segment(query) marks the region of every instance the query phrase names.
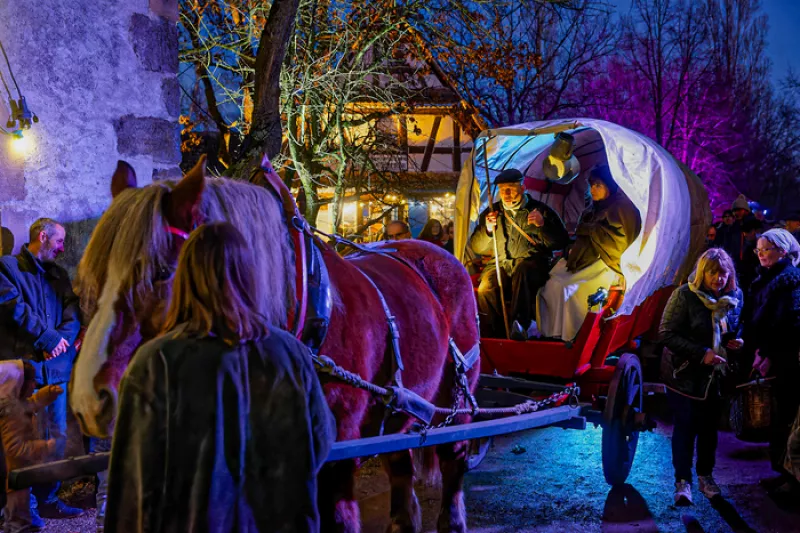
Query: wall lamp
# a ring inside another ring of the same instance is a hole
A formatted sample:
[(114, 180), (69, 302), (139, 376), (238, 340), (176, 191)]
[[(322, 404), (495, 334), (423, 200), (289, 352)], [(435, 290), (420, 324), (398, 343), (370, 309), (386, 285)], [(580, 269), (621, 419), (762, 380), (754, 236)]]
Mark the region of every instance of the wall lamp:
[(7, 121), (5, 128), (0, 127), (0, 131), (5, 134), (10, 135), (17, 139), (23, 138), (23, 131), (31, 128), (32, 124), (37, 123), (39, 120), (37, 115), (31, 111), (24, 96), (22, 94), (11, 67), (8, 57), (1, 41), (0, 42), (0, 51), (3, 54), (9, 75), (17, 92), (18, 98), (14, 98), (4, 76), (0, 70), (0, 81), (4, 87), (8, 98), (8, 103), (10, 110), (10, 115)]

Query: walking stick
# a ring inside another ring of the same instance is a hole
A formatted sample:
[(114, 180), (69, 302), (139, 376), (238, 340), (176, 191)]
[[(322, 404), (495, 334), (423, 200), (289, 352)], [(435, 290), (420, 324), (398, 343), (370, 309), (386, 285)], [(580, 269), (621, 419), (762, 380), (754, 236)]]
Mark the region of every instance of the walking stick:
[[(500, 265), (498, 255), (498, 249), (496, 235), (499, 225), (499, 220), (497, 220), (492, 235), (496, 274), (499, 288), (502, 312), (503, 316), (506, 338), (510, 340), (510, 332), (508, 316), (505, 303), (504, 291)], [(494, 202), (488, 164), (488, 135), (484, 142), (484, 161), (486, 173), (488, 197), (490, 207), (493, 207)]]

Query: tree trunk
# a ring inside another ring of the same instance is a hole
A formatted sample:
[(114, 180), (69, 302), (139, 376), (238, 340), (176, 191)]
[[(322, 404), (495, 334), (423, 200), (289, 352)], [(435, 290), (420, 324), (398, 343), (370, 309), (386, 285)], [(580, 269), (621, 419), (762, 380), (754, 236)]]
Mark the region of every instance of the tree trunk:
[(332, 225), (333, 232), (337, 234), (342, 235), (343, 214), (344, 202), (346, 194), (346, 190), (343, 178), (340, 176), (334, 188), (334, 194), (333, 201), (330, 207), (333, 210)]
[(244, 148), (230, 174), (241, 176), (246, 175), (252, 164), (260, 160), (261, 154), (266, 153), (272, 160), (281, 152), (282, 130), (280, 106), (280, 75), (290, 37), (293, 33), (299, 0), (273, 0), (268, 19), (261, 34), (255, 65), (255, 87), (253, 120), (250, 131), (244, 143)]

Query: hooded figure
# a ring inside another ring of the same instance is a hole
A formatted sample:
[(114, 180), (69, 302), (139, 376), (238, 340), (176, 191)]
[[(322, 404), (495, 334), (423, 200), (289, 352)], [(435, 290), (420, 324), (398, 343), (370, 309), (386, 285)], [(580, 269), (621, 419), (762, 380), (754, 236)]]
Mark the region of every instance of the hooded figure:
[(636, 238), (641, 230), (641, 217), (635, 206), (614, 181), (607, 165), (600, 165), (590, 170), (589, 183), (593, 203), (581, 216), (576, 232), (576, 239), (566, 259), (560, 260), (551, 271), (549, 280), (539, 294), (537, 300), (537, 323), (542, 335), (570, 341), (576, 336), (588, 310), (587, 298), (601, 287), (608, 289), (622, 277), (621, 256)]
[[(33, 419), (34, 414), (53, 402), (63, 391), (60, 386), (50, 385), (43, 387), (31, 396), (35, 386), (35, 369), (31, 365), (20, 360), (0, 361), (0, 430), (7, 472), (42, 462), (54, 454), (57, 448), (57, 443), (55, 439), (44, 440), (39, 438), (36, 424)], [(5, 511), (6, 533), (28, 531), (33, 527), (30, 509), (30, 488), (22, 490), (8, 491)]]
[(741, 194), (732, 202), (731, 209), (735, 218), (734, 223), (727, 227), (721, 236), (718, 236), (718, 246), (722, 247), (737, 263), (741, 260), (744, 250), (744, 224), (749, 220), (755, 219), (749, 204), (745, 196)]
[[(737, 215), (737, 210), (742, 210), (748, 213), (752, 213), (750, 206), (746, 198), (742, 193), (733, 201), (731, 208), (735, 215)], [(746, 213), (739, 212), (743, 217)], [(738, 220), (742, 218), (741, 216), (737, 216)]]

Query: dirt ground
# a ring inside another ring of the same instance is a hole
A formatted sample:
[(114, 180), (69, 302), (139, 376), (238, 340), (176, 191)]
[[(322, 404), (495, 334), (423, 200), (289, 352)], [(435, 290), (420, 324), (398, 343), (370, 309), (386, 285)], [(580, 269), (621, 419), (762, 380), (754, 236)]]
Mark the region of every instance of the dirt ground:
[[(484, 533), (529, 532), (545, 533), (568, 532), (586, 533), (719, 532), (800, 533), (800, 502), (791, 510), (779, 508), (757, 483), (760, 478), (770, 476), (766, 445), (743, 443), (727, 432), (721, 432), (716, 476), (725, 497), (713, 505), (694, 489), (695, 506), (680, 509), (672, 505), (673, 482), (669, 436), (672, 428), (662, 421), (656, 432), (642, 434), (629, 482), (624, 488), (610, 491), (602, 476), (600, 450), (601, 430), (590, 426), (584, 431), (551, 428), (530, 431), (496, 439), (485, 461), (465, 478), (469, 531)], [(374, 458), (362, 467), (358, 483), (364, 533), (383, 533), (388, 523), (389, 496), (388, 481)], [(70, 520), (47, 520), (46, 531), (54, 533), (89, 533), (95, 531), (92, 486), (85, 480), (65, 488), (65, 496), (73, 503), (88, 508), (84, 516)], [(426, 531), (433, 531), (439, 504), (437, 488), (419, 484), (418, 491)]]

